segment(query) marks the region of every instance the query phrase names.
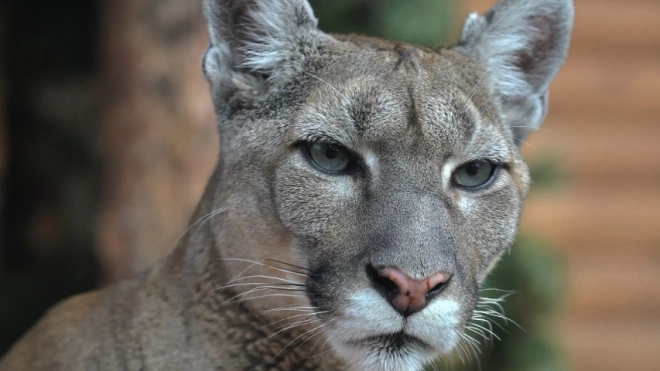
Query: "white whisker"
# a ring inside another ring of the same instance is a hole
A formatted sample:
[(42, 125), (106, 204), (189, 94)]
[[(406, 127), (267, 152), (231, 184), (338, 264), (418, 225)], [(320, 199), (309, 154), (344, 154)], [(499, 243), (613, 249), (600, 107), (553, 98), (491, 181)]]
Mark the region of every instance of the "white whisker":
[(350, 101), (347, 96), (342, 93), (336, 88), (330, 84), (328, 82), (313, 74), (305, 71), (302, 72), (322, 82), (332, 89), (333, 90), (345, 100), (345, 103), (350, 102)]
[(247, 259), (241, 258), (220, 258), (220, 260), (227, 261), (241, 262), (252, 263), (253, 265), (257, 265), (272, 269), (278, 271), (285, 273), (289, 273), (304, 277), (308, 276), (306, 274), (289, 270), (272, 266), (267, 264)]
[(176, 247), (187, 234), (197, 225), (197, 229), (193, 232), (193, 235), (196, 234), (203, 225), (210, 220), (221, 213), (229, 210), (228, 206), (223, 208), (216, 209), (201, 217), (193, 223), (188, 226), (175, 241), (172, 245), (171, 250)]
[(324, 312), (315, 312), (299, 314), (286, 317), (275, 321), (265, 325), (261, 326), (261, 328), (265, 327), (269, 327), (274, 325), (280, 322), (287, 321), (297, 317), (314, 316), (321, 314), (327, 313), (327, 311), (322, 311)]

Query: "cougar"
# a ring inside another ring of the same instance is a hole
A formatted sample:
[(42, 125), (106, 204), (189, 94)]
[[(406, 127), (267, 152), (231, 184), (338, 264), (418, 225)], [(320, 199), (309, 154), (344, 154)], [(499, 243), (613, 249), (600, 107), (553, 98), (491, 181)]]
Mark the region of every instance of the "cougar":
[(357, 35), (331, 35), (320, 31), (310, 5), (304, 0), (204, 0), (211, 41), (203, 59), (203, 72), (209, 83), (221, 137), (221, 156), (189, 228), (169, 255), (144, 274), (102, 290), (77, 296), (56, 306), (12, 348), (0, 364), (0, 370), (418, 370), (471, 342), (464, 334), (472, 322), (486, 329), (487, 312), (479, 309), (481, 283), (513, 241), (531, 178), (518, 149), (546, 115), (548, 87), (566, 58), (573, 18), (571, 0), (500, 0), (485, 15), (469, 14), (456, 46), (433, 49)]

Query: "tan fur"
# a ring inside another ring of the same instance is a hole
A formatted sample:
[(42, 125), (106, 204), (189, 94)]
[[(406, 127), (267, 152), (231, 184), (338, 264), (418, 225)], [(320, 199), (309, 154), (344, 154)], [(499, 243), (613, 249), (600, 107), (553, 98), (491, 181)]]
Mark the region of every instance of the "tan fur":
[[(205, 1), (211, 39), (203, 70), (211, 85), (222, 141), (222, 157), (190, 227), (172, 253), (141, 276), (104, 290), (75, 297), (55, 307), (0, 361), (0, 370), (260, 370), (328, 369), (417, 370), (456, 347), (479, 302), (479, 285), (514, 239), (523, 200), (529, 188), (529, 174), (517, 147), (545, 115), (548, 85), (566, 56), (572, 19), (572, 4), (567, 0), (543, 0), (531, 8), (522, 0), (501, 0), (486, 17), (470, 17), (457, 47), (435, 50), (359, 36), (332, 36), (319, 32), (309, 6), (303, 0)], [(416, 281), (440, 271), (452, 276), (439, 294), (426, 297), (426, 306), (415, 314), (399, 313), (388, 302), (388, 291), (373, 273), (382, 267), (395, 267)], [(353, 166), (336, 174), (321, 169), (307, 149), (316, 141), (331, 142), (350, 150)], [(481, 159), (499, 165), (490, 182), (473, 190), (458, 185), (455, 178), (463, 165)]]

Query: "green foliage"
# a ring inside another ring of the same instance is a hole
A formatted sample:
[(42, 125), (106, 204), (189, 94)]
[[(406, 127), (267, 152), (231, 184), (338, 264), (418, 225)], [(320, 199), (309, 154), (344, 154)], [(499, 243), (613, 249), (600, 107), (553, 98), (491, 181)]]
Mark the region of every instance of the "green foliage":
[(446, 42), (450, 32), (454, 29), (455, 2), (451, 1), (425, 0), (405, 1), (397, 0), (310, 0), (320, 21), (319, 25), (322, 30), (333, 33), (355, 33), (381, 37), (389, 39), (403, 41), (426, 46), (436, 46)]
[(567, 171), (561, 166), (561, 162), (556, 155), (550, 154), (542, 154), (534, 157), (534, 159), (529, 162), (531, 172), (532, 184), (532, 192), (539, 191), (550, 191), (561, 190), (570, 180)]

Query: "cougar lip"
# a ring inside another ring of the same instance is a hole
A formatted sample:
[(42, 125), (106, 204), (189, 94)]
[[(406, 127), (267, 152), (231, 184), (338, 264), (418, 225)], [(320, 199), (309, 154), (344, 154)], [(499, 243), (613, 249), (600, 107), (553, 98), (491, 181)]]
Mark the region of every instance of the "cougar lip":
[(407, 346), (413, 345), (417, 347), (425, 348), (430, 351), (432, 348), (429, 344), (413, 336), (406, 333), (403, 330), (398, 332), (386, 334), (365, 337), (365, 338), (349, 341), (350, 344), (358, 346), (369, 346), (388, 349), (388, 350), (397, 351)]

